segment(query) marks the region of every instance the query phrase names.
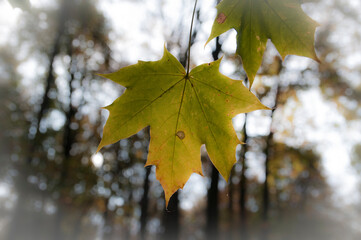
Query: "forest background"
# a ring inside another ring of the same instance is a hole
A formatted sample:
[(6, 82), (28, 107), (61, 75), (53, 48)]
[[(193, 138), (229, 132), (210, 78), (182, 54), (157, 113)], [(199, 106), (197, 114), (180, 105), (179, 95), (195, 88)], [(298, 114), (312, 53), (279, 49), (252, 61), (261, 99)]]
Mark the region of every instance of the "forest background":
[[(321, 25), (316, 31), (316, 51), (321, 63), (297, 56), (288, 56), (282, 64), (276, 50), (270, 42), (260, 70), (252, 89), (266, 106), (275, 107), (275, 111), (260, 111), (238, 115), (233, 122), (239, 138), (247, 144), (237, 147), (237, 163), (232, 171), (231, 180), (228, 185), (209, 162), (206, 153), (202, 155), (205, 178), (194, 174), (184, 188), (172, 197), (168, 210), (165, 210), (163, 190), (155, 178), (154, 167), (144, 168), (149, 141), (148, 128), (95, 154), (108, 112), (100, 108), (109, 104), (124, 91), (122, 87), (95, 75), (95, 73), (111, 72), (142, 60), (157, 60), (162, 56), (164, 44), (181, 62), (185, 62), (193, 1), (135, 0), (56, 0), (0, 0), (0, 162), (0, 239), (160, 239), (266, 239), (360, 239), (361, 235), (361, 174), (361, 27), (361, 2), (357, 0), (304, 0), (302, 6), (305, 12)], [(216, 1), (199, 1), (193, 35), (191, 65), (195, 66), (223, 56), (220, 72), (235, 79), (246, 79), (240, 59), (234, 54), (236, 46), (234, 29), (205, 46), (216, 12)]]

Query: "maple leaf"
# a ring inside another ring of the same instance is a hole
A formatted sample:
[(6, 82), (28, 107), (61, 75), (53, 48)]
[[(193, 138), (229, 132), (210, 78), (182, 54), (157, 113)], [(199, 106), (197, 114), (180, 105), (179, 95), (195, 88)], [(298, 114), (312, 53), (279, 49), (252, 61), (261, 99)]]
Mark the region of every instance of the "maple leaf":
[(183, 187), (193, 172), (202, 175), (200, 149), (202, 144), (205, 144), (211, 161), (225, 179), (229, 178), (230, 171), (236, 161), (235, 154), (236, 146), (240, 143), (232, 126), (232, 119), (236, 114), (248, 112), (259, 109), (268, 109), (239, 81), (233, 80), (223, 75), (219, 71), (220, 60), (215, 62), (201, 65), (195, 68), (187, 75), (185, 70), (178, 60), (165, 49), (161, 60), (153, 62), (146, 62), (140, 61), (136, 64), (121, 69), (114, 73), (102, 75), (127, 88), (124, 94), (113, 102), (110, 106), (106, 107), (110, 114), (103, 131), (103, 137), (98, 147), (98, 151), (104, 146), (116, 142), (121, 139), (129, 137), (149, 125), (151, 138), (146, 166), (151, 165), (156, 165), (156, 175), (164, 190), (167, 203), (174, 192)]
[(299, 0), (223, 0), (217, 7), (218, 13), (213, 25), (211, 33), (207, 43), (214, 38), (234, 27), (237, 32), (237, 48), (236, 53), (241, 56), (243, 64), (251, 85), (261, 64), (263, 55), (266, 48), (267, 40), (271, 40), (281, 55), (283, 59), (290, 54), (308, 57), (318, 61), (314, 48), (314, 37), (316, 28), (318, 24), (304, 13), (300, 5)]

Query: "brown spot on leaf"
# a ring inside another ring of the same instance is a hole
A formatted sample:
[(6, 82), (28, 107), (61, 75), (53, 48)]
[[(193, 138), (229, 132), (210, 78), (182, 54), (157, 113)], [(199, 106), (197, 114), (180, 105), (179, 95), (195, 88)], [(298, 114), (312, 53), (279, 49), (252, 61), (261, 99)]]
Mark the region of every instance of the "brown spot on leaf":
[(227, 17), (224, 13), (220, 13), (220, 15), (219, 13), (216, 19), (216, 20), (219, 24), (223, 24), (225, 21)]
[(178, 131), (176, 134), (179, 139), (183, 140), (185, 137), (185, 133), (182, 131)]

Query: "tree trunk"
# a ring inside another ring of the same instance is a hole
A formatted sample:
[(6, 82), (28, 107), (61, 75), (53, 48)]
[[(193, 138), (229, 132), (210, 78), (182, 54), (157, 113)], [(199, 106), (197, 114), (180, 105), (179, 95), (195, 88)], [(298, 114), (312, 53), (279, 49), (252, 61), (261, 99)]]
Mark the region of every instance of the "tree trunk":
[[(268, 221), (269, 215), (269, 188), (268, 183), (269, 169), (269, 165), (270, 157), (272, 153), (272, 147), (273, 143), (272, 142), (273, 136), (273, 132), (271, 131), (267, 138), (266, 145), (267, 143), (266, 153), (266, 157), (264, 167), (265, 180), (263, 185), (262, 200), (263, 205), (262, 218), (263, 223), (262, 224), (263, 228), (262, 232), (261, 237), (262, 240), (266, 240), (268, 239), (269, 231)], [(272, 120), (273, 118), (273, 111), (272, 113)]]
[(247, 169), (246, 157), (245, 156), (248, 150), (247, 141), (248, 141), (247, 124), (247, 114), (245, 114), (245, 119), (243, 129), (243, 140), (244, 144), (241, 149), (240, 154), (240, 159), (242, 166), (240, 182), (240, 196), (239, 200), (240, 214), (240, 225), (241, 223), (240, 229), (241, 233), (240, 235), (242, 239), (248, 239), (247, 224), (246, 202), (247, 186), (247, 179), (245, 174)]
[[(76, 114), (77, 110), (72, 104), (73, 92), (74, 90), (72, 84), (74, 80), (74, 75), (77, 63), (74, 59), (72, 49), (72, 37), (68, 41), (67, 52), (68, 56), (72, 59), (69, 68), (70, 78), (68, 82), (69, 92), (69, 103), (68, 110), (65, 114), (66, 120), (64, 127), (63, 144), (63, 159), (61, 169), (60, 176), (58, 184), (60, 191), (60, 196), (62, 196), (62, 189), (67, 188), (69, 184), (67, 181), (70, 169), (69, 163), (71, 154), (70, 155), (71, 148), (74, 142), (74, 133), (71, 128), (71, 124)], [(58, 204), (58, 210), (56, 214), (55, 227), (56, 232), (55, 233), (55, 239), (60, 240), (64, 239), (63, 233), (61, 228), (64, 216), (64, 212), (66, 211), (66, 206), (60, 201)]]
[(179, 239), (180, 228), (180, 224), (179, 217), (180, 216), (179, 211), (179, 205), (178, 192), (177, 192), (175, 193), (174, 193), (169, 202), (167, 210), (164, 212), (164, 216), (163, 219), (165, 231), (164, 231), (162, 239), (167, 240), (171, 239), (175, 240)]
[(218, 190), (219, 174), (217, 169), (212, 165), (211, 181), (211, 185), (209, 189), (208, 188), (207, 199), (207, 211), (206, 209), (207, 217), (207, 222), (206, 231), (207, 239), (213, 240), (218, 239), (219, 233), (218, 225), (219, 223), (218, 202), (219, 202), (218, 197)]
[(44, 92), (40, 106), (39, 112), (37, 113), (37, 117), (36, 121), (31, 128), (35, 129), (34, 133), (30, 135), (31, 142), (29, 146), (28, 160), (26, 161), (31, 165), (33, 154), (39, 141), (40, 129), (40, 125), (43, 118), (45, 114), (49, 108), (51, 101), (49, 94), (50, 90), (54, 87), (55, 83), (55, 79), (53, 71), (53, 67), (55, 58), (60, 52), (61, 40), (64, 34), (65, 28), (66, 18), (69, 1), (67, 0), (63, 0), (61, 7), (59, 11), (58, 24), (57, 31), (52, 48), (49, 55), (49, 63), (48, 68), (47, 75), (45, 79), (45, 87)]
[[(71, 124), (74, 119), (75, 115), (77, 111), (77, 108), (72, 105), (72, 101), (74, 88), (73, 89), (72, 85), (74, 78), (74, 72), (70, 72), (71, 74), (71, 78), (69, 79), (68, 86), (70, 90), (69, 93), (69, 102), (68, 111), (65, 113), (66, 117), (66, 121), (64, 127), (63, 144), (64, 158), (62, 164), (61, 173), (60, 177), (59, 184), (62, 185), (66, 184), (66, 181), (69, 170), (69, 164), (71, 153), (70, 155), (71, 148), (74, 142), (74, 133), (71, 128)], [(71, 61), (71, 65), (76, 66), (76, 62)]]
[(233, 212), (234, 204), (233, 200), (234, 190), (234, 185), (232, 181), (232, 177), (234, 176), (234, 169), (232, 169), (230, 176), (230, 177), (228, 185), (229, 185), (228, 188), (228, 209), (230, 214), (230, 218), (232, 216)]
[(273, 128), (274, 122), (274, 113), (276, 108), (278, 104), (280, 93), (280, 86), (278, 82), (277, 81), (276, 85), (274, 105), (273, 109), (271, 113), (271, 117), (270, 132), (268, 136), (267, 136), (265, 153), (266, 155), (265, 163), (264, 168), (265, 180), (264, 182), (262, 200), (263, 204), (262, 219), (263, 223), (262, 240), (266, 240), (268, 239), (269, 231), (268, 221), (269, 215), (269, 204), (270, 206), (269, 188), (268, 177), (270, 172), (269, 167), (270, 159), (272, 158), (273, 152), (273, 144), (274, 126)]
[(143, 189), (144, 190), (143, 195), (141, 201), (141, 207), (140, 226), (141, 224), (140, 232), (141, 238), (142, 240), (146, 239), (146, 227), (148, 215), (148, 208), (149, 202), (148, 204), (149, 185), (149, 176), (151, 172), (151, 167), (146, 167), (145, 180), (144, 178)]

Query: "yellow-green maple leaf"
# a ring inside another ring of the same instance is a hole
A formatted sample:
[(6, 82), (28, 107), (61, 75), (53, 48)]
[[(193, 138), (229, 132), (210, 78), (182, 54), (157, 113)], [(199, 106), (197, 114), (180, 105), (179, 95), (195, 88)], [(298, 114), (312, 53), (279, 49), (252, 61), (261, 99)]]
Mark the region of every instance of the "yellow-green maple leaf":
[(318, 61), (314, 48), (314, 40), (315, 30), (318, 24), (305, 14), (302, 9), (298, 0), (223, 0), (217, 7), (218, 12), (212, 28), (211, 34), (207, 42), (233, 28), (237, 31), (237, 48), (236, 53), (241, 56), (243, 64), (251, 85), (261, 64), (267, 41), (269, 38), (271, 40), (283, 58), (290, 54), (308, 57)]
[(98, 148), (99, 151), (103, 146), (116, 142), (121, 139), (129, 137), (147, 126), (150, 126), (150, 143), (148, 157), (146, 165), (156, 165), (156, 175), (164, 190), (167, 203), (173, 193), (184, 186), (192, 173), (202, 174), (200, 151), (201, 145), (205, 144), (211, 160), (223, 177), (227, 180), (232, 167), (236, 161), (235, 154), (236, 145), (240, 143), (232, 126), (232, 119), (236, 114), (248, 112), (259, 109), (268, 109), (239, 81), (233, 80), (223, 75), (219, 71), (220, 60), (215, 62), (201, 65), (195, 68), (187, 75), (185, 70), (178, 60), (165, 49), (164, 55), (161, 60), (153, 62), (146, 62), (140, 61), (136, 64), (121, 69), (114, 73), (102, 75), (127, 88), (125, 93), (106, 108), (111, 112), (104, 128), (103, 137)]

